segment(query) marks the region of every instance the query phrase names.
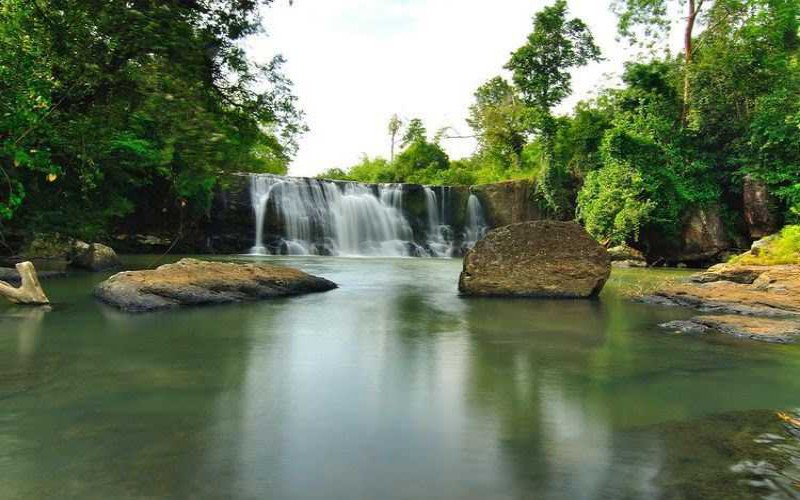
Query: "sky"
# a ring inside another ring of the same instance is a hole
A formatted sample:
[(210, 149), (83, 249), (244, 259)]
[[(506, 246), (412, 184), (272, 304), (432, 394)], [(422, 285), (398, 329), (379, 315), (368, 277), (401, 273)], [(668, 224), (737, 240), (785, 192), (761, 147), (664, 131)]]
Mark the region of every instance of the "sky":
[[(266, 61), (279, 52), (287, 58), (285, 72), (292, 81), (309, 130), (299, 141), (299, 150), (289, 169), (290, 175), (312, 176), (332, 167), (345, 168), (358, 162), (363, 155), (389, 157), (390, 143), (387, 128), (388, 119), (396, 112), (402, 119), (421, 118), (431, 135), (441, 127), (451, 126), (461, 135), (470, 135), (471, 131), (465, 121), (477, 87), (497, 74), (508, 76), (503, 67), (512, 52), (524, 43), (533, 26), (532, 18), (537, 11), (553, 2), (541, 0), (293, 0), (277, 0), (264, 13), (265, 33), (248, 42), (248, 51), (255, 60)], [(577, 100), (589, 97), (600, 87), (615, 83), (623, 62), (632, 56), (616, 38), (616, 18), (610, 10), (610, 0), (569, 0), (570, 14), (586, 21), (606, 59), (574, 72), (572, 97), (562, 105), (560, 111), (568, 111)], [(468, 156), (476, 149), (473, 139), (445, 140), (442, 144), (452, 159)]]

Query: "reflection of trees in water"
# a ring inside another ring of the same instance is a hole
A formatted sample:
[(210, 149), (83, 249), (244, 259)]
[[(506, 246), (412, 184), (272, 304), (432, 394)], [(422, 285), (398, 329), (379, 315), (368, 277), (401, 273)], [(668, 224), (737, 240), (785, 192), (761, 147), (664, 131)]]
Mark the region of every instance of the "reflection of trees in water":
[(800, 427), (783, 421), (775, 411), (756, 410), (744, 412), (730, 412), (694, 419), (687, 422), (673, 422), (643, 427), (630, 432), (628, 437), (633, 440), (645, 436), (656, 436), (662, 444), (662, 465), (652, 481), (672, 498), (720, 499), (731, 500), (756, 498), (795, 499), (800, 495)]
[(0, 401), (17, 396), (43, 383), (44, 380), (31, 377), (29, 371), (29, 365), (34, 357), (40, 340), (40, 332), (45, 315), (50, 311), (50, 307), (45, 306), (39, 307), (14, 307), (3, 309), (0, 313), (0, 370)]
[(19, 362), (23, 362), (32, 356), (35, 352), (41, 327), (41, 324), (45, 317), (51, 310), (51, 306), (29, 307), (16, 307), (5, 309), (0, 314), (0, 324), (5, 335), (17, 335), (17, 354)]
[(218, 481), (209, 486), (206, 472), (212, 437), (217, 431), (216, 409), (220, 399), (235, 401), (245, 373), (250, 337), (239, 329), (225, 329), (245, 313), (235, 307), (175, 312), (165, 315), (102, 315), (95, 309), (74, 314), (63, 311), (58, 318), (62, 327), (45, 329), (21, 376), (30, 383), (40, 382), (26, 393), (5, 402), (0, 424), (0, 460), (4, 494), (18, 498), (90, 497), (97, 498), (187, 496), (207, 495), (210, 490), (228, 495), (230, 484), (225, 482), (225, 463), (212, 465)]
[[(520, 490), (541, 498), (589, 498), (615, 496), (644, 496), (655, 493), (647, 480), (657, 469), (658, 447), (656, 442), (643, 440), (632, 443), (621, 440), (616, 431), (603, 382), (608, 376), (608, 362), (638, 364), (633, 354), (625, 351), (625, 343), (615, 335), (627, 326), (620, 310), (601, 302), (585, 301), (527, 301), (478, 299), (467, 301), (466, 323), (472, 344), (467, 388), (470, 404), (499, 421), (500, 443), (513, 478)], [(637, 454), (636, 460), (631, 460), (631, 453)]]

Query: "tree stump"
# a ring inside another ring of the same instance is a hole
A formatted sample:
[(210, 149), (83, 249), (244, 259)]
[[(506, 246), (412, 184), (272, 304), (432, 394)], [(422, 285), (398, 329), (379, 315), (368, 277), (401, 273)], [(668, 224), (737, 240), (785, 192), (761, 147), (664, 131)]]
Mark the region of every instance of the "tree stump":
[(34, 265), (30, 262), (17, 263), (16, 267), (21, 279), (21, 283), (20, 287), (16, 288), (5, 282), (0, 281), (0, 295), (6, 298), (12, 303), (24, 305), (46, 305), (50, 303), (40, 284)]

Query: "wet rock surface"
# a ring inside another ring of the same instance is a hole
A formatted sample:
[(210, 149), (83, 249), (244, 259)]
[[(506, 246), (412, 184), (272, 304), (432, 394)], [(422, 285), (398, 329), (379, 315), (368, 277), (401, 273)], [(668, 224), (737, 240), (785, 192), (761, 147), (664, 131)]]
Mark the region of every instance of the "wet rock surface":
[(95, 296), (102, 301), (127, 312), (146, 312), (186, 306), (212, 305), (259, 300), (331, 290), (338, 286), (332, 282), (292, 268), (260, 264), (245, 264), (202, 261), (194, 259), (183, 259), (177, 263), (164, 265), (152, 270), (123, 272), (115, 275), (96, 287)]
[(532, 221), (509, 225), (493, 230), (471, 250), (465, 256), (464, 267), (459, 280), (459, 290), (463, 295), (476, 296), (498, 296), (570, 298), (585, 298), (595, 296), (599, 294), (610, 274), (610, 259), (607, 251), (575, 222)]
[(766, 266), (741, 266), (719, 265), (691, 277), (688, 282), (673, 285), (644, 298), (645, 303), (691, 307), (710, 314), (694, 318), (682, 325), (671, 324), (661, 325), (665, 328), (686, 332), (695, 331), (703, 327), (738, 337), (768, 342), (787, 343), (800, 341), (800, 266), (794, 265)]

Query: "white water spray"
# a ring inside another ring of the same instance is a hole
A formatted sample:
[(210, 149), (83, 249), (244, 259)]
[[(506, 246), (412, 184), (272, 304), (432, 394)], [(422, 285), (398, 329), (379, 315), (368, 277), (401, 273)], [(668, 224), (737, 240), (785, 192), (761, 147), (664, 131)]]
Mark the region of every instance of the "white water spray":
[[(449, 205), (451, 197), (450, 188), (424, 188), (426, 215), (424, 220), (416, 220), (417, 235), (404, 208), (405, 187), (401, 184), (368, 185), (351, 182), (339, 182), (305, 178), (284, 177), (272, 175), (253, 175), (251, 179), (251, 196), (255, 220), (255, 241), (250, 253), (260, 255), (270, 254), (360, 256), (422, 256), (445, 257), (456, 255), (465, 243), (472, 245), (485, 230), (485, 222), (479, 202), (471, 196), (466, 207), (469, 226), (456, 238), (447, 218), (454, 208)], [(441, 200), (437, 195), (436, 190), (441, 190)]]

